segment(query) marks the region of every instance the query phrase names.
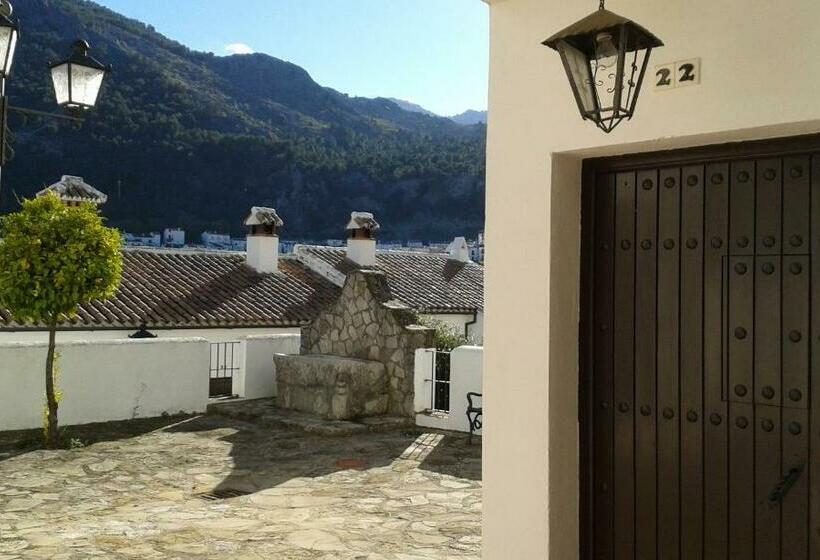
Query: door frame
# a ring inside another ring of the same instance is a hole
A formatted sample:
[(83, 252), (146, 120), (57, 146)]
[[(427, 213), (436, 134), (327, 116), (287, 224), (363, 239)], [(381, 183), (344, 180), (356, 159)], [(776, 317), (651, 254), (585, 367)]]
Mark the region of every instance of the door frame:
[(592, 560), (594, 531), (592, 524), (594, 505), (593, 479), (592, 475), (594, 410), (593, 395), (594, 355), (594, 300), (595, 178), (601, 173), (681, 166), (727, 160), (733, 161), (814, 153), (820, 152), (820, 134), (814, 134), (772, 139), (717, 144), (688, 148), (584, 159), (582, 163), (581, 208), (581, 252), (579, 344), (578, 409), (579, 433), (579, 504), (580, 549), (579, 556), (582, 560)]

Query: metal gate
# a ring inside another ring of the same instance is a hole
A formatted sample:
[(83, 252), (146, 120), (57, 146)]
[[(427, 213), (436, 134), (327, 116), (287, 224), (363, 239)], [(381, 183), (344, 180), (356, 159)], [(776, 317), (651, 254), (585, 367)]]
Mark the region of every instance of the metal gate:
[(451, 354), (447, 351), (436, 350), (433, 354), (434, 365), (433, 370), (433, 381), (432, 410), (446, 413), (450, 413), (450, 395), (451, 373)]
[(218, 343), (211, 343), (210, 348), (210, 370), (209, 397), (216, 397), (233, 396), (233, 381), (235, 373), (239, 371), (238, 360), (239, 357), (238, 352), (239, 342), (222, 342)]
[(666, 155), (664, 161), (604, 160), (585, 166), (585, 198), (585, 257), (586, 306), (582, 342), (585, 352), (581, 399), (584, 444), (582, 453), (583, 557), (596, 560), (701, 559), (771, 560), (820, 558), (820, 429), (815, 404), (820, 398), (820, 379), (811, 380), (820, 360), (820, 156), (805, 149), (766, 152), (755, 144), (756, 157), (739, 150), (733, 155), (700, 151), (700, 160), (686, 154)]

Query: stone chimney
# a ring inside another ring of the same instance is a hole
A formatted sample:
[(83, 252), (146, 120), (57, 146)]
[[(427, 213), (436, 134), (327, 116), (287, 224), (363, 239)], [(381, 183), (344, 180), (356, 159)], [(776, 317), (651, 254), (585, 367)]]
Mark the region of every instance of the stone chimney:
[(465, 263), (470, 261), (470, 250), (465, 238), (466, 237), (455, 237), (448, 247), (449, 258), (452, 260)]
[(247, 238), (247, 264), (256, 271), (264, 274), (278, 272), (279, 242), (279, 230), (283, 226), (283, 222), (274, 209), (263, 207), (253, 207), (244, 223), (248, 227)]
[(362, 267), (373, 267), (376, 263), (376, 243), (375, 234), (380, 229), (380, 225), (376, 221), (372, 213), (364, 212), (352, 212), (350, 220), (346, 228), (348, 232), (347, 254), (347, 258)]
[(107, 195), (88, 184), (84, 182), (82, 177), (63, 175), (61, 180), (43, 189), (36, 194), (36, 197), (41, 197), (51, 193), (56, 194), (67, 206), (78, 206), (83, 203), (90, 203), (98, 206), (107, 202)]

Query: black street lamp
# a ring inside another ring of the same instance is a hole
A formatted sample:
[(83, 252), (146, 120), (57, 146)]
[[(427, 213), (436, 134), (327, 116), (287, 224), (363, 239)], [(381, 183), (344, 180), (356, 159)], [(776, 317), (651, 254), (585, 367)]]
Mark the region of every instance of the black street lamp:
[(600, 0), (599, 10), (564, 29), (542, 43), (559, 52), (583, 120), (592, 120), (603, 132), (610, 133), (623, 119), (632, 119), (652, 48), (663, 46), (662, 40), (635, 22), (606, 10), (604, 6), (604, 0)]
[(71, 110), (86, 110), (94, 107), (105, 75), (110, 71), (110, 66), (104, 65), (92, 57), (88, 55), (90, 47), (86, 41), (78, 40), (72, 44), (72, 53), (68, 59), (50, 65), (53, 84), (58, 105)]
[(19, 24), (12, 19), (13, 8), (9, 0), (0, 0), (0, 170), (6, 162), (7, 141), (7, 116), (9, 112), (83, 123), (83, 113), (95, 106), (105, 77), (111, 70), (110, 66), (104, 65), (88, 54), (90, 47), (86, 41), (76, 40), (72, 46), (72, 52), (66, 60), (49, 64), (57, 104), (71, 114), (64, 115), (11, 106), (6, 95), (6, 81), (9, 77), (14, 55), (19, 37)]
[(0, 6), (0, 78), (6, 78), (9, 74), (17, 43), (19, 36), (19, 29), (17, 24), (10, 19), (12, 11), (11, 5), (6, 2)]

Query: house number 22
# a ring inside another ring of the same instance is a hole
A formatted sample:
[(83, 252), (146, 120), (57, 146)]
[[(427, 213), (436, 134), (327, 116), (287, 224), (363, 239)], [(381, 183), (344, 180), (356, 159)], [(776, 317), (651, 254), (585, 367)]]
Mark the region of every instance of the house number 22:
[(691, 59), (670, 63), (662, 64), (655, 67), (655, 77), (654, 90), (663, 91), (676, 88), (699, 84), (700, 82), (700, 59)]

